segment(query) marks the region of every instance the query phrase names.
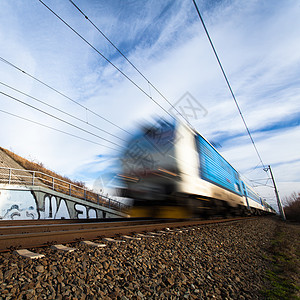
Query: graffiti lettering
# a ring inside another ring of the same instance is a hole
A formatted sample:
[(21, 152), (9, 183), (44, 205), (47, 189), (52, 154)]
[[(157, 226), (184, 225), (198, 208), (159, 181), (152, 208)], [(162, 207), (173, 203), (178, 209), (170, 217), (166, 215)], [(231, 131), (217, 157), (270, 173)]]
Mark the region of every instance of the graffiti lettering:
[(80, 204), (76, 204), (75, 207), (75, 209), (77, 213), (79, 219), (84, 219), (88, 217), (89, 218), (97, 218), (97, 215), (95, 209), (89, 209), (86, 207)]
[(44, 219), (70, 219), (70, 215), (67, 206), (66, 201), (63, 199), (60, 200), (60, 203), (58, 208), (57, 205), (57, 201), (56, 197), (52, 196), (53, 197), (46, 196), (45, 199), (45, 208), (44, 215), (41, 214), (41, 218)]

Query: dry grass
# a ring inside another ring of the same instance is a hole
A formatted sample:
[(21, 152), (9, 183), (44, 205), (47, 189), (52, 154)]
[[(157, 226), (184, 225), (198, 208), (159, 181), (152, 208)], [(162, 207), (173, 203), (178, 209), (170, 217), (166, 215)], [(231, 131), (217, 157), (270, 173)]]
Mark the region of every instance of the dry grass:
[(296, 221), (296, 222), (300, 222), (300, 193), (296, 194), (298, 193), (294, 192), (288, 197), (284, 199), (284, 204), (285, 202), (284, 209), (287, 220)]
[[(0, 147), (0, 149), (4, 152), (20, 165), (27, 170), (39, 172), (34, 175), (43, 184), (54, 190), (65, 194), (70, 195), (70, 184), (72, 185), (71, 194), (72, 196), (88, 200), (89, 201), (101, 204), (108, 207), (108, 201), (97, 194), (87, 189), (87, 188), (83, 182), (69, 179), (68, 177), (62, 176), (48, 169), (40, 162), (36, 163), (28, 160), (18, 155), (13, 152), (6, 149)], [(110, 205), (112, 207), (118, 208), (116, 204), (112, 202)], [(54, 179), (50, 177), (56, 178)]]
[(27, 170), (30, 170), (40, 172), (59, 179), (75, 185), (82, 188), (86, 188), (84, 183), (80, 181), (76, 181), (72, 180), (65, 176), (62, 176), (44, 167), (43, 163), (41, 162), (36, 163), (28, 160), (4, 148), (0, 147), (0, 149), (13, 159), (24, 168)]

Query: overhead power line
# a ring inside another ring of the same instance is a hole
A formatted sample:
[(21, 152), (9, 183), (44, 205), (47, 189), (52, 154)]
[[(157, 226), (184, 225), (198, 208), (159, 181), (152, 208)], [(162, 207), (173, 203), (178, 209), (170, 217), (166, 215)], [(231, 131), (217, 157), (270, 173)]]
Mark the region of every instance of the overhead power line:
[(115, 145), (119, 147), (123, 148), (122, 146), (118, 144), (100, 136), (82, 128), (69, 122), (64, 120), (45, 111), (27, 103), (10, 95), (0, 91), (0, 95), (1, 94), (11, 99), (29, 107), (40, 112), (53, 118), (71, 126), (77, 129), (94, 136), (100, 139)]
[(150, 95), (139, 85), (127, 75), (119, 68), (112, 62), (106, 57), (97, 49), (81, 35), (72, 27), (57, 14), (48, 6), (41, 0), (37, 0), (42, 4), (53, 14), (62, 22), (72, 31), (90, 47), (119, 72), (129, 81), (145, 95), (153, 102), (158, 106), (172, 118), (176, 118), (172, 115), (160, 104)]
[(201, 15), (198, 7), (195, 1), (196, 0), (193, 0), (194, 5), (201, 22), (206, 34), (212, 48), (215, 56), (220, 67), (226, 82), (231, 94), (234, 101), (241, 117), (244, 124), (246, 128), (248, 134), (254, 147), (261, 164), (265, 170), (265, 166), (259, 153), (251, 134), (249, 129), (244, 118), (240, 108), (237, 101), (225, 72), (217, 53), (209, 34), (203, 19)]
[[(118, 47), (106, 36), (103, 32), (80, 8), (71, 0), (68, 1), (79, 11), (92, 26), (107, 40), (123, 58), (131, 65), (146, 82), (163, 98), (179, 115), (190, 125), (192, 125), (190, 123), (174, 105), (162, 94), (138, 68), (134, 65)], [(151, 95), (148, 96), (152, 97)]]
[(62, 96), (67, 99), (78, 105), (83, 108), (87, 111), (102, 119), (103, 120), (117, 128), (130, 135), (132, 135), (131, 133), (114, 123), (97, 113), (73, 99), (63, 93), (52, 87), (46, 83), (30, 74), (25, 71), (14, 64), (5, 59), (1, 57), (0, 56), (0, 61), (1, 61), (21, 72), (26, 75), (43, 85)]
[(92, 124), (71, 114), (56, 107), (47, 103), (46, 102), (34, 97), (19, 90), (4, 83), (0, 81), (0, 84), (17, 92), (38, 102), (43, 104), (66, 115), (84, 123), (96, 129), (114, 137), (119, 139), (123, 141), (125, 141), (125, 140), (115, 135)]
[(62, 133), (79, 139), (104, 147), (114, 150), (117, 150), (113, 148), (106, 145), (101, 144), (91, 140), (75, 135), (61, 130), (47, 125), (43, 124), (39, 122), (34, 121), (30, 119), (25, 118), (15, 114), (5, 111), (1, 109), (0, 108), (0, 112), (7, 114), (11, 116), (13, 116), (20, 119), (33, 123), (46, 128)]

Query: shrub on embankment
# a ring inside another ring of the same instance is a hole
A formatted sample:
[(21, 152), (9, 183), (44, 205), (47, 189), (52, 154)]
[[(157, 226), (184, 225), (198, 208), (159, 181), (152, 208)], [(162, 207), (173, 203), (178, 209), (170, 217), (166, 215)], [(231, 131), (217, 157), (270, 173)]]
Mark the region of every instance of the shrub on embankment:
[(60, 175), (46, 168), (43, 163), (39, 162), (34, 162), (26, 159), (4, 148), (0, 147), (0, 149), (16, 162), (22, 167), (27, 170), (32, 171), (36, 171), (35, 177), (44, 185), (48, 186), (56, 191), (61, 192), (66, 194), (70, 194), (70, 188), (69, 184), (73, 185), (72, 186), (72, 196), (80, 198), (84, 198), (90, 201), (105, 204), (106, 200), (100, 197), (92, 191), (89, 191), (83, 182), (79, 181), (72, 180), (65, 176)]
[(18, 155), (13, 152), (1, 147), (0, 148), (3, 152), (4, 152), (20, 165), (25, 169), (27, 170), (39, 172), (43, 173), (50, 176), (67, 182), (75, 185), (82, 188), (85, 188), (85, 184), (83, 182), (79, 181), (72, 180), (69, 178), (65, 176), (60, 175), (46, 168), (42, 162), (34, 162), (22, 157)]
[(290, 195), (290, 196), (285, 198), (284, 200), (285, 206), (284, 204), (284, 209), (287, 220), (295, 221), (300, 222), (300, 195), (299, 191), (298, 193), (295, 192)]
[(18, 155), (13, 152), (1, 147), (0, 148), (0, 149), (20, 165), (27, 170), (40, 172), (56, 178), (67, 182), (82, 188), (85, 188), (85, 184), (83, 182), (77, 181), (72, 180), (65, 176), (60, 175), (46, 168), (42, 162), (34, 162), (26, 159)]

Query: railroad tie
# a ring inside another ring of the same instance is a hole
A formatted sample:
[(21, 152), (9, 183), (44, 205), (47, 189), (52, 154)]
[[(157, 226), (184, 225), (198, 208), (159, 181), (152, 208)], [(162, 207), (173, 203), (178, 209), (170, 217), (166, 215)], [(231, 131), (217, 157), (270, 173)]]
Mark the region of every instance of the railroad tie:
[(152, 235), (139, 234), (136, 235), (139, 237), (152, 238), (156, 237)]
[(45, 257), (45, 255), (37, 253), (35, 253), (26, 249), (22, 249), (20, 250), (15, 250), (14, 253), (23, 257), (29, 258), (32, 259), (36, 259), (40, 258)]
[(177, 231), (173, 230), (169, 229), (171, 228), (165, 228), (165, 232), (171, 234), (173, 234)]
[(159, 233), (166, 234), (172, 234), (176, 233), (172, 230), (168, 230), (170, 231), (158, 231)]
[(119, 243), (126, 242), (123, 240), (117, 240), (110, 238), (106, 238), (102, 239), (108, 242)]
[(155, 236), (161, 236), (162, 234), (163, 233), (152, 232), (148, 232), (148, 234)]
[(169, 231), (167, 231), (159, 230), (161, 231), (157, 231), (157, 233), (164, 234), (173, 233)]
[(52, 244), (51, 249), (59, 251), (70, 252), (72, 252), (76, 250), (76, 248), (73, 248), (65, 246), (61, 244), (56, 244), (58, 245), (53, 245)]
[(128, 240), (140, 240), (142, 239), (138, 237), (134, 237), (125, 235), (121, 237)]
[(91, 241), (81, 241), (80, 244), (86, 245), (88, 246), (102, 248), (107, 246), (108, 245), (104, 244), (95, 243)]

